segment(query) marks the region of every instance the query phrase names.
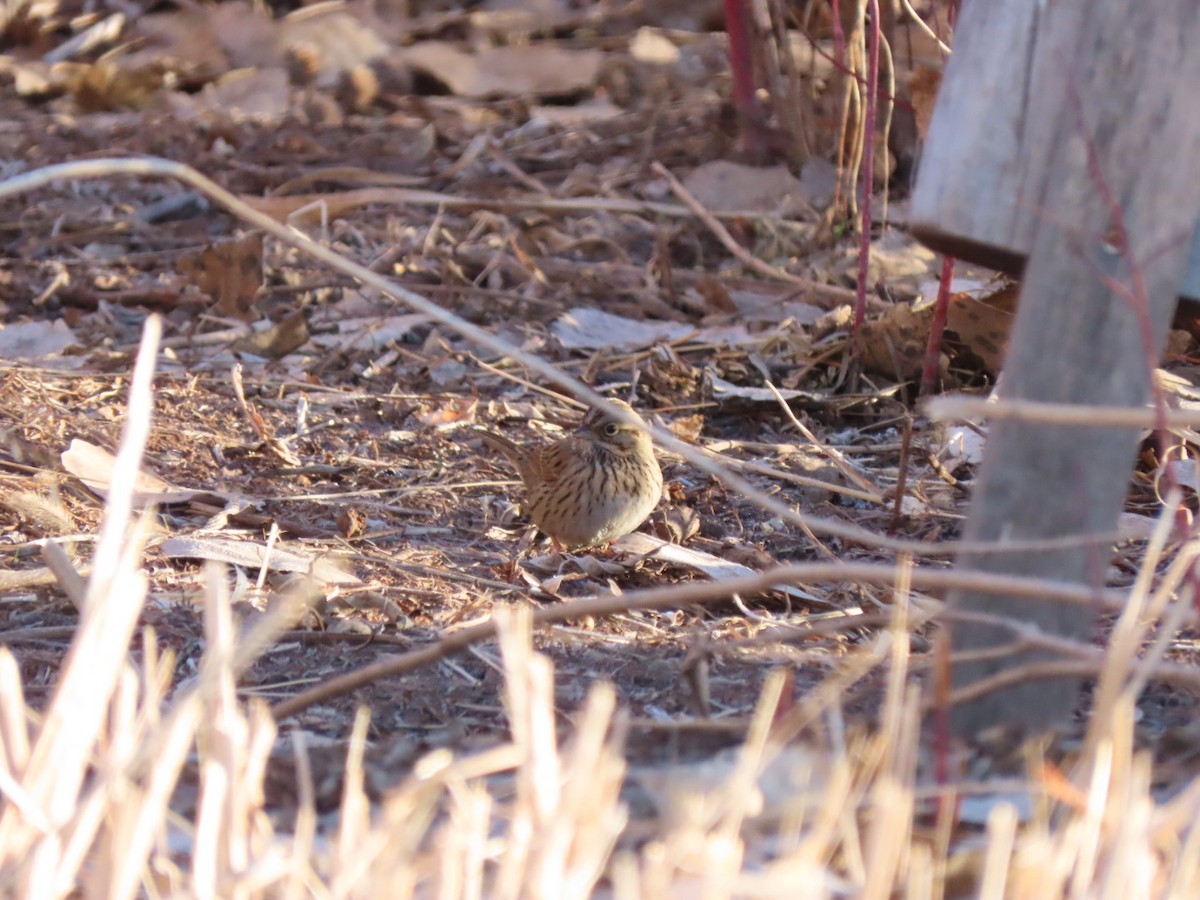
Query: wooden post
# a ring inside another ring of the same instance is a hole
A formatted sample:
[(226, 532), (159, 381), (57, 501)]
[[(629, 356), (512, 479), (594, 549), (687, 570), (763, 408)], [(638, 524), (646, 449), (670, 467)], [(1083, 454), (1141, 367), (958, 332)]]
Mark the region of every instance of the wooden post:
[[(1200, 100), (1200, 2), (1180, 0), (1131, 5), (1123, 0), (1011, 0), (1005, 3), (969, 0), (960, 19), (955, 48), (931, 127), (913, 205), (917, 231), (932, 245), (975, 260), (1018, 261), (1027, 253), (1023, 287), (1003, 376), (1004, 398), (1137, 407), (1150, 397), (1150, 373), (1161, 352), (1200, 213)], [(1081, 546), (962, 554), (959, 566), (982, 571), (1036, 575), (1100, 586), (1112, 549), (1087, 537), (1114, 531), (1137, 450), (1135, 429), (1061, 427), (998, 421), (991, 428), (964, 538), (998, 544), (1078, 537)], [(1029, 680), (973, 699), (955, 710), (951, 719), (959, 733), (974, 734), (995, 724), (1019, 724), (1038, 731), (1066, 720), (1078, 699), (1078, 679)], [(1094, 617), (1083, 608), (959, 591), (949, 598), (954, 611), (1002, 616), (1056, 634), (1087, 639)], [(955, 689), (1053, 655), (1022, 650), (952, 665)], [(950, 623), (953, 652), (991, 650), (1015, 643), (1012, 631), (967, 618)]]

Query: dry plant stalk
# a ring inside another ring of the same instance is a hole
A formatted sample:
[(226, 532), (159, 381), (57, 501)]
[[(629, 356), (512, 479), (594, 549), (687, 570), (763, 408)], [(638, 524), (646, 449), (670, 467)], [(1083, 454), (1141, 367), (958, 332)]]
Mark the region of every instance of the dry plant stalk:
[[(130, 389), (129, 411), (114, 469), (113, 483), (77, 635), (67, 656), (49, 706), (32, 734), (27, 731), (29, 714), (18, 679), (0, 697), (5, 725), (4, 777), (20, 800), (6, 805), (0, 815), (0, 870), (9, 873), (9, 888), (23, 894), (57, 897), (71, 888), (102, 823), (106, 794), (138, 758), (138, 699), (139, 679), (125, 658), (145, 593), (145, 579), (139, 565), (145, 520), (131, 524), (131, 495), (149, 431), (152, 375), (161, 325), (156, 317), (147, 324)], [(86, 782), (96, 751), (106, 762), (99, 785)], [(15, 665), (5, 648), (3, 670), (15, 674)], [(158, 706), (155, 682), (147, 699)]]
[[(571, 739), (558, 742), (551, 663), (531, 649), (533, 618), (527, 608), (496, 615), (512, 742), (460, 760), (441, 750), (421, 760), (408, 779), (373, 806), (365, 793), (364, 758), (369, 718), (364, 710), (356, 719), (336, 832), (319, 841), (309, 776), (294, 835), (277, 833), (266, 813), (262, 788), (277, 730), (261, 704), (237, 699), (235, 678), (270, 635), (252, 632), (247, 651), (235, 637), (223, 577), (211, 568), (205, 618), (208, 645), (197, 680), (166, 699), (171, 662), (148, 632), (138, 668), (125, 655), (141, 601), (140, 522), (129, 526), (132, 483), (148, 423), (152, 333), (139, 357), (120, 469), (124, 477), (107, 502), (107, 517), (76, 643), (42, 722), (26, 706), (15, 659), (0, 649), (0, 882), (7, 896), (131, 897), (143, 893), (204, 896), (465, 897), (588, 897), (610, 885), (624, 897), (654, 897), (700, 888), (710, 897), (793, 895), (799, 882), (808, 896), (932, 896), (957, 850), (951, 840), (932, 848), (916, 839), (918, 698), (907, 676), (911, 611), (903, 577), (894, 603), (892, 628), (847, 656), (827, 682), (794, 704), (781, 671), (768, 679), (744, 745), (724, 777), (694, 783), (687, 809), (640, 849), (616, 850), (627, 815), (619, 795), (624, 775), (621, 722), (611, 686), (597, 684), (576, 716)], [(1119, 634), (1113, 695), (1094, 718), (1088, 748), (1070, 774), (1074, 789), (1029, 782), (1044, 811), (1023, 824), (1006, 803), (994, 808), (978, 863), (981, 896), (1088, 895), (1154, 888), (1156, 896), (1187, 898), (1199, 892), (1200, 781), (1163, 804), (1153, 797), (1150, 759), (1133, 752), (1133, 695), (1141, 683), (1129, 649), (1158, 612), (1183, 620), (1171, 591), (1191, 563), (1190, 552), (1151, 593), (1147, 573)], [(887, 666), (887, 695), (874, 733), (842, 739), (840, 706), (849, 686), (880, 666)], [(189, 753), (196, 752), (202, 788), (193, 821), (169, 837), (166, 808)], [(798, 739), (822, 721), (830, 738), (794, 759)], [(772, 795), (772, 766), (793, 772), (787, 794)], [(777, 849), (768, 859), (755, 855), (761, 839)], [(270, 625), (283, 628), (295, 611), (293, 607)]]
[[(237, 676), (294, 614), (295, 605), (236, 641), (221, 576), (209, 569), (205, 623), (208, 645), (197, 680), (166, 699), (170, 661), (147, 631), (139, 667), (126, 654), (145, 592), (140, 557), (144, 524), (131, 521), (133, 482), (149, 428), (150, 384), (158, 323), (152, 318), (132, 382), (128, 422), (75, 641), (43, 718), (27, 706), (16, 660), (0, 648), (0, 892), (13, 896), (133, 897), (139, 893), (208, 896), (585, 897), (610, 886), (624, 897), (655, 897), (701, 889), (711, 897), (789, 895), (802, 883), (807, 896), (931, 896), (938, 892), (952, 844), (929, 850), (913, 837), (918, 804), (918, 705), (908, 677), (909, 583), (935, 584), (955, 575), (902, 570), (892, 629), (845, 656), (834, 675), (803, 698), (789, 698), (782, 673), (769, 677), (744, 746), (724, 779), (695, 786), (688, 808), (705, 814), (678, 818), (641, 848), (615, 849), (627, 815), (619, 795), (625, 764), (620, 751), (622, 729), (612, 688), (597, 684), (577, 715), (570, 742), (559, 745), (551, 665), (531, 648), (532, 618), (528, 612), (500, 613), (485, 635), (499, 637), (512, 742), (460, 760), (441, 750), (421, 759), (407, 780), (373, 806), (364, 788), (368, 714), (356, 718), (336, 830), (319, 840), (310, 779), (301, 778), (302, 803), (294, 835), (278, 834), (266, 813), (262, 785), (277, 729), (263, 706), (237, 699)], [(1151, 592), (1149, 564), (1118, 632), (1085, 749), (1059, 789), (1039, 771), (1027, 786), (1044, 810), (1023, 823), (1009, 804), (995, 805), (977, 865), (979, 894), (987, 897), (1145, 893), (1182, 898), (1200, 895), (1200, 780), (1164, 803), (1153, 796), (1150, 759), (1133, 751), (1133, 700), (1151, 669), (1135, 658), (1150, 621), (1165, 615), (1168, 629), (1192, 614), (1171, 592), (1193, 562), (1190, 549)], [(839, 709), (850, 686), (882, 665), (887, 667), (887, 694), (874, 735), (844, 736)], [(819, 724), (830, 736), (805, 759), (819, 758), (822, 773), (780, 798), (769, 797), (764, 775)], [(198, 760), (202, 789), (193, 821), (168, 831), (168, 802), (192, 751)], [(853, 567), (825, 567), (824, 577), (860, 577)], [(754, 857), (754, 840), (770, 841), (772, 856)], [(654, 596), (653, 603), (679, 603), (687, 591)], [(292, 242), (321, 259), (329, 252), (303, 240)], [(775, 798), (783, 801), (780, 816), (764, 815)], [(759, 580), (763, 589), (785, 574), (776, 571)], [(296, 737), (295, 756), (306, 759), (302, 737)], [(207, 191), (206, 180), (183, 178)]]
[[(467, 339), (513, 359), (585, 403), (600, 408), (618, 420), (641, 428), (634, 418), (583, 383), (540, 357), (526, 353), (490, 332), (446, 310), (422, 296), (346, 258), (339, 253), (255, 209), (187, 165), (156, 158), (125, 159), (103, 158), (80, 162), (71, 162), (44, 167), (0, 182), (0, 198), (35, 189), (62, 180), (98, 178), (119, 175), (176, 179), (190, 186), (245, 221), (329, 267), (387, 295), (455, 330)], [(931, 555), (945, 556), (962, 550), (962, 545), (949, 542), (933, 545), (919, 541), (894, 539), (836, 520), (807, 515), (771, 496), (692, 445), (680, 440), (667, 429), (653, 426), (648, 428), (657, 445), (679, 456), (770, 513), (817, 534), (838, 537), (867, 546), (923, 557)]]

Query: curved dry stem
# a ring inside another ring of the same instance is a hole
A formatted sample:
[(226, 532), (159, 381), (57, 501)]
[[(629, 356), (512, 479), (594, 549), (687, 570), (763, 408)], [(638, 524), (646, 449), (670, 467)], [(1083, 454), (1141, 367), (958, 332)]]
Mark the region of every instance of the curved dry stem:
[[(898, 571), (893, 564), (813, 563), (778, 567), (756, 575), (719, 582), (686, 583), (624, 594), (595, 596), (537, 610), (534, 615), (534, 625), (553, 624), (569, 620), (606, 616), (629, 611), (721, 602), (736, 594), (746, 596), (765, 592), (780, 584), (843, 581), (894, 585)], [(428, 646), (381, 660), (309, 689), (272, 707), (272, 711), (278, 719), (289, 717), (311, 706), (385, 678), (414, 671), (478, 642), (494, 638), (496, 627), (494, 618), (450, 634)], [(1097, 591), (1086, 587), (1031, 578), (914, 567), (909, 575), (913, 588), (939, 590), (964, 589), (1068, 603), (1117, 609), (1127, 601), (1123, 592)]]
[(153, 156), (136, 159), (105, 158), (63, 163), (37, 169), (0, 182), (0, 198), (38, 189), (60, 181), (101, 178), (116, 175), (175, 179), (195, 189), (240, 218), (316, 260), (375, 289), (440, 322), (474, 343), (516, 360), (554, 384), (587, 403), (601, 408), (618, 420), (637, 427), (645, 427), (657, 443), (773, 515), (818, 534), (835, 537), (862, 545), (920, 557), (948, 556), (963, 550), (1006, 550), (993, 543), (973, 544), (947, 542), (933, 545), (919, 541), (890, 538), (840, 521), (805, 515), (760, 490), (691, 444), (685, 443), (663, 428), (645, 425), (582, 382), (542, 359), (527, 353), (482, 328), (467, 321), (418, 294), (350, 260), (326, 246), (258, 211), (190, 166)]

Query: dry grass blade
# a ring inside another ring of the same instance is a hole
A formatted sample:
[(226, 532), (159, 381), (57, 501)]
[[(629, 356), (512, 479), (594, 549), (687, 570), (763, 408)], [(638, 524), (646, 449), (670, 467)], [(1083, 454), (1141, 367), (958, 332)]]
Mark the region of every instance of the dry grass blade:
[[(138, 563), (144, 531), (140, 524), (130, 525), (131, 499), (149, 428), (151, 407), (151, 382), (161, 325), (153, 316), (148, 322), (132, 379), (127, 420), (114, 472), (113, 491), (108, 504), (78, 631), (50, 703), (20, 774), (21, 787), (48, 830), (44, 832), (26, 827), (16, 806), (6, 807), (0, 815), (0, 869), (19, 868), (13, 882), (23, 891), (38, 887), (56, 896), (73, 883), (77, 871), (61, 855), (75, 848), (75, 866), (81, 862), (82, 852), (90, 843), (103, 807), (95, 801), (80, 808), (80, 794), (93, 753), (102, 737), (111, 703), (128, 689), (124, 657), (141, 607), (146, 585)], [(112, 724), (128, 726), (128, 720)]]
[[(756, 211), (712, 211), (653, 158), (682, 173), (698, 159), (690, 138), (689, 85), (669, 79), (650, 116), (545, 127), (537, 99), (509, 123), (511, 103), (431, 97), (417, 115), (433, 149), (387, 158), (388, 167), (428, 166), (448, 192), (412, 190), (391, 175), (384, 191), (339, 191), (355, 170), (307, 167), (283, 146), (334, 158), (348, 133), (374, 155), (369, 115), (342, 117), (334, 129), (278, 127), (289, 185), (322, 193), (242, 202), (213, 181), (269, 193), (281, 169), (240, 153), (230, 166), (202, 140), (212, 180), (181, 164), (148, 158), (96, 159), (40, 169), (0, 182), (0, 198), (48, 187), (20, 220), (22, 242), (77, 252), (9, 273), (42, 313), (61, 301), (115, 337), (101, 352), (63, 355), (74, 363), (110, 362), (101, 373), (0, 365), (0, 444), (40, 429), (39, 455), (5, 455), (0, 490), (26, 533), (3, 548), (26, 567), (0, 576), (8, 622), (0, 670), (0, 896), (304, 898), (873, 897), (1200, 896), (1200, 786), (1190, 748), (1152, 759), (1143, 712), (1200, 684), (1181, 630), (1196, 627), (1195, 542), (1174, 546), (1171, 514), (1191, 507), (1173, 494), (1146, 550), (1101, 533), (995, 546), (951, 542), (971, 461), (940, 454), (929, 470), (888, 434), (908, 411), (895, 393), (786, 392), (831, 374), (843, 344), (836, 315), (810, 329), (799, 304), (844, 304), (841, 230), (857, 167), (878, 164), (863, 129), (868, 37), (893, 4), (770, 3), (778, 42), (763, 59), (788, 78), (770, 115), (797, 135), (842, 113), (843, 204), (820, 226)], [(694, 527), (692, 562), (746, 551), (746, 578), (638, 589), (683, 575), (680, 554), (577, 558), (518, 569), (535, 591), (570, 600), (539, 606), (505, 576), (516, 567), (496, 546), (515, 509), (454, 431), (488, 420), (522, 427), (547, 405), (607, 404), (588, 384), (647, 397), (689, 437), (723, 431), (732, 454), (778, 454), (776, 465), (713, 455), (658, 428), (654, 438), (721, 484), (667, 461), (671, 507), (656, 526)], [(1086, 737), (1060, 753), (999, 760), (976, 748), (926, 746), (918, 681), (971, 654), (1000, 657), (1032, 648), (1046, 661), (1005, 675), (1019, 680), (1069, 672), (1097, 676)], [(234, 370), (220, 353), (237, 332), (206, 332), (189, 275), (170, 269), (196, 227), (121, 230), (158, 185), (144, 179), (174, 179), (287, 246), (253, 262), (254, 314), (315, 315), (307, 369), (292, 357)], [(162, 514), (174, 534), (142, 556), (147, 524), (130, 483), (146, 444), (157, 319), (144, 338), (132, 387), (110, 361), (131, 346), (135, 306), (170, 306), (179, 333), (167, 340), (150, 463), (193, 477), (197, 458), (250, 491), (215, 496)], [(1047, 637), (1029, 624), (979, 612), (1006, 640), (970, 653), (927, 652), (931, 624), (945, 632), (972, 618), (937, 599), (952, 587), (1101, 608), (1113, 623), (1109, 646)], [(585, 358), (544, 326), (567, 296), (672, 320), (749, 319), (734, 350), (707, 336)], [(94, 499), (62, 490), (59, 446), (78, 404), (96, 391), (95, 446), (112, 444), (129, 389), (128, 420), (94, 561), (60, 551), (96, 525)], [(1050, 546), (1088, 546), (1114, 590), (952, 571), (912, 561), (984, 547), (1013, 555)], [(757, 397), (732, 400), (707, 389), (757, 370), (788, 418), (791, 403), (829, 403), (813, 428), (791, 422), (849, 487), (785, 470), (803, 463)], [(1152, 412), (948, 400), (933, 412), (1153, 425)], [(321, 547), (319, 564), (270, 538), (222, 548), (228, 537), (179, 534), (182, 516), (211, 517), (208, 528), (280, 526)], [(786, 12), (833, 31), (832, 52), (807, 39), (812, 71), (799, 71)], [(652, 36), (699, 64), (719, 36), (673, 30)], [(294, 229), (341, 204), (345, 213), (323, 244)], [(876, 38), (883, 94), (908, 74)], [(616, 48), (608, 3), (580, 18)], [(178, 550), (232, 554), (197, 573)], [(295, 569), (312, 580), (275, 597), (276, 573)], [(438, 35), (474, 24), (454, 9), (436, 18)], [(339, 583), (334, 556), (376, 570)], [(399, 135), (413, 114), (409, 94), (388, 111)], [(816, 544), (833, 562), (775, 566), (769, 559), (809, 559)], [(241, 151), (264, 132), (248, 121), (235, 129)], [(798, 511), (812, 499), (836, 507), (825, 520)], [(341, 314), (358, 308), (368, 321), (343, 334)], [(79, 192), (60, 179), (117, 177)], [(81, 115), (67, 131), (92, 136), (97, 120)], [(138, 117), (105, 113), (106, 135)], [(71, 158), (48, 133), (43, 158)], [(827, 547), (786, 524), (843, 539)], [(885, 528), (928, 536), (928, 543), (879, 535)], [(685, 203), (641, 202), (665, 187)], [(865, 291), (870, 257), (863, 243), (857, 284)], [(304, 89), (305, 117), (321, 106), (311, 84)], [(131, 233), (140, 252), (108, 258)], [(1179, 725), (1168, 739), (1194, 742), (1196, 730)], [(423, 297), (379, 273), (428, 286)], [(289, 276), (261, 284), (264, 263)], [(874, 549), (910, 555), (876, 565)], [(377, 256), (363, 267), (336, 248)], [(1164, 501), (1144, 489), (1141, 512)], [(265, 595), (268, 611), (239, 615)], [(891, 526), (881, 502), (896, 497)]]
[[(92, 880), (96, 887), (95, 895), (134, 896), (144, 874), (143, 866), (160, 834), (169, 801), (189, 752), (192, 748), (201, 713), (200, 706), (192, 697), (178, 705), (156, 731), (148, 735), (146, 743), (142, 748), (143, 766), (147, 773), (144, 787), (132, 789), (133, 796), (113, 810), (114, 821), (112, 827), (114, 845), (122, 849), (120, 854), (106, 860), (108, 871), (98, 868)], [(146, 699), (162, 700), (152, 695)]]
[(202, 798), (197, 820), (190, 881), (163, 857), (157, 870), (174, 885), (205, 896), (231, 896), (248, 888), (247, 871), (262, 884), (274, 883), (290, 870), (281, 854), (271, 852), (272, 831), (262, 814), (262, 784), (275, 733), (274, 722), (261, 704), (245, 715), (234, 691), (234, 678), (304, 609), (304, 597), (282, 602), (236, 648), (219, 569), (209, 572), (210, 601), (206, 606), (209, 646), (196, 688), (180, 690), (164, 716), (172, 656), (159, 657), (153, 632), (145, 633), (140, 675), (126, 655), (145, 597), (145, 577), (140, 566), (147, 519), (131, 520), (134, 489), (149, 430), (152, 376), (160, 324), (155, 317), (148, 322), (131, 383), (128, 412), (101, 534), (73, 640), (46, 713), (39, 719), (27, 709), (14, 659), (6, 649), (0, 652), (0, 785), (9, 801), (0, 812), (0, 870), (6, 895), (53, 897), (83, 891), (88, 897), (134, 897), (144, 885), (147, 858), (166, 844), (163, 830), (169, 802), (201, 730)]
[[(30, 753), (30, 738), (24, 692), (17, 663), (9, 649), (3, 646), (0, 650), (0, 751), (0, 789), (12, 807), (24, 820), (23, 827), (40, 834), (47, 834), (51, 828), (50, 821), (38, 804), (19, 781), (20, 774), (24, 772)], [(17, 833), (16, 823), (11, 818), (0, 818), (0, 847), (9, 845), (6, 838)], [(12, 859), (6, 854), (0, 854), (0, 868)]]
[[(1108, 730), (1104, 724), (1112, 720), (1119, 698), (1132, 705), (1148, 680), (1150, 667), (1160, 661), (1185, 620), (1195, 609), (1195, 583), (1190, 576), (1200, 545), (1192, 540), (1179, 550), (1160, 583), (1152, 591), (1152, 579), (1163, 557), (1166, 545), (1174, 530), (1174, 516), (1166, 513), (1180, 508), (1183, 492), (1175, 487), (1165, 501), (1165, 512), (1159, 519), (1148, 546), (1138, 578), (1130, 593), (1130, 601), (1121, 612), (1108, 643), (1106, 664), (1100, 674), (1095, 693), (1095, 713), (1089, 725), (1089, 741), (1094, 745)], [(1154, 630), (1158, 632), (1150, 652), (1139, 658), (1139, 650), (1146, 644)], [(1182, 584), (1185, 588), (1179, 597), (1176, 592)]]
[(86, 602), (86, 582), (62, 547), (56, 541), (46, 541), (41, 552), (49, 570), (53, 572), (59, 584), (77, 610), (82, 611)]
[(508, 838), (491, 895), (501, 898), (584, 898), (590, 896), (625, 820), (616, 802), (624, 771), (621, 756), (605, 738), (616, 702), (611, 687), (595, 688), (584, 706), (572, 753), (565, 759), (560, 753), (556, 736), (552, 668), (549, 659), (532, 651), (532, 618), (526, 608), (504, 613), (499, 620), (499, 638), (506, 674), (506, 704), (515, 747), (522, 761), (517, 770), (517, 789), (507, 829)]

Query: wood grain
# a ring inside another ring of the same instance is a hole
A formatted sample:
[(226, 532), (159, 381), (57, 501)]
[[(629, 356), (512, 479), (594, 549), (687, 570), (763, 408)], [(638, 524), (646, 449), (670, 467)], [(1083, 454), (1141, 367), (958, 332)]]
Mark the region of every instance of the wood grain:
[[(1024, 284), (1002, 382), (1002, 394), (1008, 398), (1099, 405), (1141, 405), (1149, 398), (1151, 370), (1161, 351), (1200, 210), (1200, 184), (1193, 162), (1200, 157), (1200, 64), (1200, 4), (1185, 0), (1133, 6), (1116, 0), (1061, 0), (1046, 5), (1030, 0), (1012, 3), (968, 2), (960, 23), (955, 54), (935, 113), (918, 193), (937, 228), (968, 242), (1029, 249)], [(967, 540), (1020, 540), (1094, 534), (1113, 530), (1127, 489), (1138, 437), (1135, 429), (1052, 426), (1007, 420), (993, 424), (965, 532)], [(953, 713), (954, 729), (969, 735), (1006, 722), (1038, 730), (1067, 720), (1078, 699), (1078, 679), (1027, 683), (971, 701)], [(1023, 553), (970, 553), (958, 565), (978, 571), (1052, 577), (1100, 588), (1110, 559), (1106, 546)], [(950, 599), (958, 608), (1004, 614), (1057, 635), (1086, 636), (1094, 623), (1088, 611), (1040, 601), (957, 591)], [(1111, 285), (1131, 286), (1132, 280), (1102, 183), (1116, 201), (1145, 287), (1141, 313)], [(1021, 654), (955, 666), (953, 684), (959, 688), (1011, 666), (1046, 659), (1045, 654)], [(961, 622), (952, 632), (955, 651), (1005, 644), (1012, 636), (994, 627)], [(1100, 174), (1088, 170), (1092, 151)]]

